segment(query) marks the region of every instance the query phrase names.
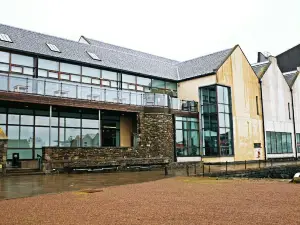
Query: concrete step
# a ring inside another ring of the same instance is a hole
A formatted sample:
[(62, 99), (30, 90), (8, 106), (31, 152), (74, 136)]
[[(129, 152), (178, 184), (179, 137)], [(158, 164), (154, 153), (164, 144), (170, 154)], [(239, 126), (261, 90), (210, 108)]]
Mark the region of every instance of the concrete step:
[(45, 174), (38, 169), (24, 168), (7, 168), (6, 174), (9, 176), (26, 175), (36, 175)]

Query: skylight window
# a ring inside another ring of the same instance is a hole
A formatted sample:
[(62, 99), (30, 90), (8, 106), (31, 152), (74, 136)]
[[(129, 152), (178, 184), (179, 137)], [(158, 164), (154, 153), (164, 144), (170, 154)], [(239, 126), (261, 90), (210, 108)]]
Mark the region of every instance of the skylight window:
[(60, 51), (57, 46), (56, 46), (53, 44), (51, 44), (47, 43), (47, 45), (51, 51), (57, 52), (61, 52)]
[(87, 52), (92, 59), (96, 60), (101, 61), (101, 60), (96, 54), (89, 52)]
[(10, 42), (12, 43), (12, 41), (8, 35), (6, 34), (0, 34), (0, 39), (1, 41)]

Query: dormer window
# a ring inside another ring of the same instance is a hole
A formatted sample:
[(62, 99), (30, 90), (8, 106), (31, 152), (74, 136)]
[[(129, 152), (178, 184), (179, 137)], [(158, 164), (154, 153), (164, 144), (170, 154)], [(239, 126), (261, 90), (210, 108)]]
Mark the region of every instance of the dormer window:
[(92, 59), (96, 60), (101, 61), (101, 60), (96, 54), (89, 52), (87, 52)]
[(56, 45), (47, 43), (47, 45), (51, 51), (58, 52), (60, 53), (61, 52)]
[(12, 43), (12, 41), (10, 37), (6, 34), (0, 34), (0, 40), (5, 42), (9, 42)]

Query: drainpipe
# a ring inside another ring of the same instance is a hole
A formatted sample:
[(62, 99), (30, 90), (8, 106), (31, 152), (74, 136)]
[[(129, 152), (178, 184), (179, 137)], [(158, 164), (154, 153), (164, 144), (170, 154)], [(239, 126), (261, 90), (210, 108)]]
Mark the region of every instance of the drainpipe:
[(296, 134), (295, 120), (294, 111), (294, 106), (293, 91), (291, 87), (290, 90), (291, 94), (292, 108), (293, 123), (294, 135), (294, 139), (295, 151), (295, 155), (297, 161), (298, 159), (297, 147)]
[(260, 89), (261, 104), (262, 108), (262, 118), (263, 128), (263, 132), (264, 148), (264, 152), (265, 162), (267, 159), (266, 144), (265, 134), (265, 130), (264, 115), (264, 109), (263, 102), (262, 87), (262, 83), (261, 79), (259, 79)]

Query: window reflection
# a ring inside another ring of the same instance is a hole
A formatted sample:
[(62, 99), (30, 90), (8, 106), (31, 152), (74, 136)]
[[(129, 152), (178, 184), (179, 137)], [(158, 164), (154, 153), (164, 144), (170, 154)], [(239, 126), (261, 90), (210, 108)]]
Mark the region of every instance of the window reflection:
[(199, 146), (200, 142), (199, 137), (198, 121), (196, 118), (182, 117), (176, 117), (175, 128), (176, 126), (176, 151), (177, 157), (184, 156), (199, 156), (200, 154), (200, 150)]
[(204, 155), (209, 156), (224, 156), (233, 155), (232, 124), (231, 119), (232, 121), (231, 110), (230, 112), (231, 107), (229, 99), (229, 88), (222, 86), (208, 86), (200, 89), (201, 108), (202, 128), (203, 151)]

